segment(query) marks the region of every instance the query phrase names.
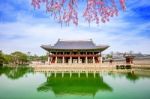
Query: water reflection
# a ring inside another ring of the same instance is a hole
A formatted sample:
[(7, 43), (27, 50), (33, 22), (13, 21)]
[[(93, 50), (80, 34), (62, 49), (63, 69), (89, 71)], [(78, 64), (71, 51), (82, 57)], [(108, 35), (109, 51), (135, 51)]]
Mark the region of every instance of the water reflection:
[(58, 95), (71, 94), (86, 95), (84, 94), (95, 96), (95, 94), (99, 91), (107, 91), (111, 92), (113, 90), (108, 84), (103, 81), (103, 77), (101, 76), (98, 75), (100, 74), (95, 74), (94, 78), (92, 73), (88, 74), (88, 76), (87, 78), (85, 73), (81, 73), (79, 78), (77, 73), (72, 74), (71, 78), (70, 76), (71, 75), (67, 73), (63, 74), (64, 76), (60, 73), (56, 76), (55, 73), (52, 73), (48, 78), (47, 76), (47, 81), (40, 85), (37, 89), (40, 93), (42, 91), (46, 92), (48, 91), (52, 91), (56, 94), (54, 95)]
[(135, 81), (139, 80), (139, 76), (138, 76), (133, 72), (129, 72), (126, 74), (126, 78), (131, 81), (135, 82)]
[[(116, 70), (109, 72), (111, 71), (105, 71), (98, 73), (71, 73), (73, 74), (67, 72), (61, 73), (40, 72), (31, 74), (31, 68), (23, 67), (24, 68), (19, 67), (15, 68), (3, 67), (4, 68), (0, 68), (0, 99), (20, 99), (18, 98), (25, 99), (56, 99), (87, 99), (121, 99), (119, 98), (126, 99), (124, 98), (133, 99), (150, 99), (150, 94), (149, 96), (150, 88), (149, 84), (150, 82), (150, 72), (147, 70), (134, 70), (134, 73), (132, 72), (133, 70), (128, 71), (122, 70), (120, 71)], [(23, 79), (18, 79), (21, 78)], [(140, 79), (143, 78), (145, 79)], [(7, 94), (10, 93), (9, 95)]]
[(16, 80), (14, 79), (18, 79), (22, 77), (27, 73), (31, 72), (33, 70), (31, 68), (25, 67), (0, 67), (0, 76), (3, 74), (7, 76), (8, 78)]
[[(120, 71), (122, 72), (117, 71), (113, 72), (111, 71), (107, 73), (108, 75), (114, 77), (112, 78), (117, 78), (119, 76), (120, 77), (124, 77), (125, 76), (128, 80), (133, 81), (139, 80), (141, 77), (150, 77), (150, 73), (149, 71), (149, 75), (145, 76), (146, 75), (140, 75), (145, 72), (141, 71), (140, 72), (129, 70), (131, 71)], [(139, 75), (139, 73), (140, 73), (140, 74)]]

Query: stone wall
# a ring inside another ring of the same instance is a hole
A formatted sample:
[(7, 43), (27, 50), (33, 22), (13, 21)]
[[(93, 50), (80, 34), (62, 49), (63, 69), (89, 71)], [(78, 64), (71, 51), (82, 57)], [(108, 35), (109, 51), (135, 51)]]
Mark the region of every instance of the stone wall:
[[(137, 58), (133, 59), (133, 64), (138, 65), (150, 65), (150, 58)], [(113, 64), (126, 64), (125, 59), (123, 60), (113, 60)], [(105, 61), (104, 63), (109, 63), (109, 61)]]

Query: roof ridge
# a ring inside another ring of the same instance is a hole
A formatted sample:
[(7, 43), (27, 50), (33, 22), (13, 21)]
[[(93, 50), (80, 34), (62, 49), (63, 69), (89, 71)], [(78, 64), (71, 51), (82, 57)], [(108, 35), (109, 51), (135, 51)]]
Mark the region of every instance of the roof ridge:
[(84, 39), (76, 40), (70, 40), (58, 39), (58, 41), (64, 41), (69, 42), (74, 41), (72, 42), (81, 41), (94, 41), (92, 39), (88, 39), (82, 40)]

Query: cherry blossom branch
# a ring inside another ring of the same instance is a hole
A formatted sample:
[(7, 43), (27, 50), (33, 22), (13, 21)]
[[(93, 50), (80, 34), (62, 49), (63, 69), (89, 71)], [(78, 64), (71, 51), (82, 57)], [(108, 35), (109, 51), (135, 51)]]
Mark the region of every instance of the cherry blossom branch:
[[(40, 9), (41, 4), (44, 3), (46, 8), (46, 12), (49, 12), (54, 18), (54, 19), (58, 20), (59, 23), (65, 23), (69, 25), (70, 21), (71, 22), (76, 25), (78, 25), (78, 14), (77, 10), (78, 6), (79, 5), (78, 0), (32, 0), (32, 4), (35, 9)], [(86, 21), (90, 23), (94, 21), (98, 24), (101, 22), (105, 23), (105, 22), (109, 21), (110, 17), (117, 16), (118, 14), (118, 9), (115, 0), (87, 0), (87, 2), (86, 7), (84, 11), (83, 16), (84, 17)], [(123, 10), (124, 12), (126, 8), (125, 5), (125, 0), (116, 0), (119, 1), (121, 6)]]

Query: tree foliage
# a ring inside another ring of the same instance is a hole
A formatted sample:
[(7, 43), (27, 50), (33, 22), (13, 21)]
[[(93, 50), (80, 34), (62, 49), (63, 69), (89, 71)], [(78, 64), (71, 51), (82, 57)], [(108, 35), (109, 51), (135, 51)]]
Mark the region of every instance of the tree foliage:
[(25, 64), (28, 60), (28, 56), (24, 53), (17, 51), (12, 53), (11, 54), (12, 58), (14, 63), (17, 64)]
[(20, 65), (24, 64), (28, 64), (32, 61), (40, 61), (44, 62), (47, 61), (48, 56), (46, 55), (39, 56), (35, 54), (36, 55), (32, 55), (28, 54), (28, 55), (25, 53), (18, 51), (16, 51), (10, 54), (5, 54), (1, 52), (3, 51), (0, 51), (0, 62), (1, 66), (3, 64), (12, 64), (16, 65), (16, 64)]
[(106, 59), (111, 59), (113, 56), (111, 54), (107, 54), (106, 57)]
[(5, 54), (4, 57), (4, 64), (8, 64), (13, 62), (13, 57), (11, 55)]
[(4, 60), (4, 56), (1, 50), (0, 53), (0, 65), (2, 65), (3, 64), (5, 59)]

